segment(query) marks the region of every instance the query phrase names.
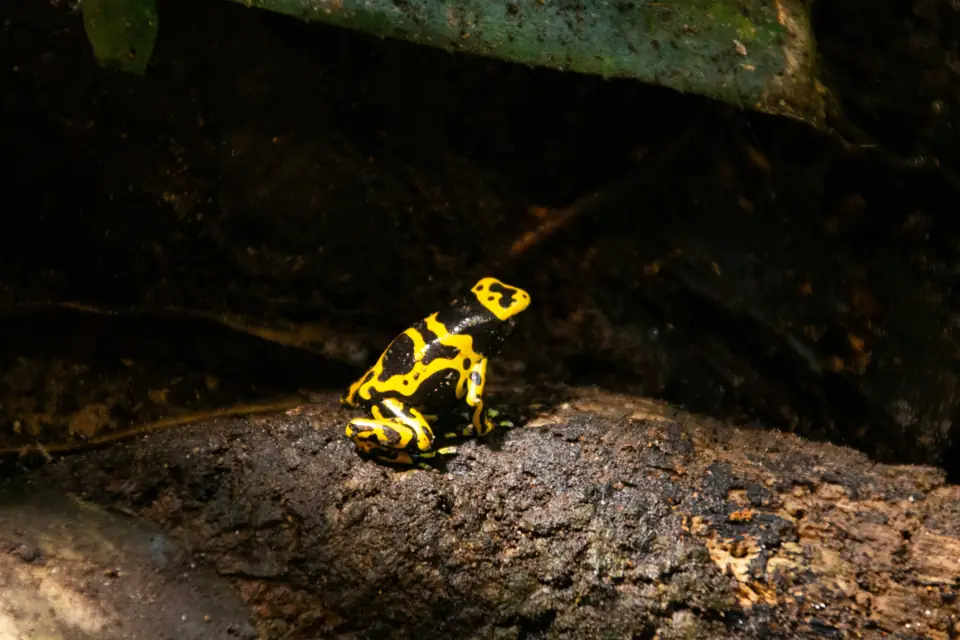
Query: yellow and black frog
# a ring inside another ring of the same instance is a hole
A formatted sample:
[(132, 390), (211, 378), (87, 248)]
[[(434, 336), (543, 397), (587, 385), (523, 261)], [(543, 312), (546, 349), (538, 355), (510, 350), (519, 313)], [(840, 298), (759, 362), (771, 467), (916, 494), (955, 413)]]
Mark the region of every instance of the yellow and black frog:
[(460, 306), (437, 312), (418, 322), (395, 338), (372, 367), (343, 394), (340, 401), (344, 406), (366, 409), (372, 417), (354, 418), (347, 427), (346, 434), (362, 453), (384, 462), (399, 464), (423, 464), (421, 460), (456, 451), (451, 447), (434, 449), (436, 437), (431, 424), (461, 408), (470, 424), (457, 433), (443, 435), (486, 435), (495, 427), (490, 416), (496, 413), (485, 409), (482, 397), (485, 388), (488, 358), (497, 354), (515, 322), (515, 317), (529, 306), (531, 299), (528, 292), (487, 276), (477, 282), (466, 302)]

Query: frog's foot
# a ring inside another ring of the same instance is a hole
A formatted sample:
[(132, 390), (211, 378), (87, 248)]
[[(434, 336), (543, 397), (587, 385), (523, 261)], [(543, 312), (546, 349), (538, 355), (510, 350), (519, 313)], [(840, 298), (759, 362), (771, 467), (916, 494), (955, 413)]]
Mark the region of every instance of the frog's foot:
[(434, 462), (441, 456), (452, 455), (457, 452), (456, 447), (449, 446), (426, 452), (412, 452), (386, 448), (375, 444), (368, 444), (362, 447), (358, 445), (361, 457), (374, 460), (381, 463), (400, 466), (415, 466), (425, 469), (431, 468), (430, 462)]
[[(468, 412), (461, 412), (460, 415), (467, 424), (458, 430), (448, 431), (443, 434), (448, 438), (461, 437), (484, 436), (489, 434), (496, 428), (512, 428), (516, 426), (514, 422), (501, 415), (496, 409), (486, 408), (482, 406), (475, 408), (472, 415)], [(483, 425), (479, 430), (477, 424)]]
[(450, 447), (433, 451), (434, 433), (422, 414), (414, 408), (405, 406), (401, 401), (388, 397), (370, 410), (374, 418), (358, 418), (351, 421), (346, 429), (346, 436), (352, 440), (361, 452), (384, 462), (396, 464), (416, 464), (442, 453), (453, 453)]

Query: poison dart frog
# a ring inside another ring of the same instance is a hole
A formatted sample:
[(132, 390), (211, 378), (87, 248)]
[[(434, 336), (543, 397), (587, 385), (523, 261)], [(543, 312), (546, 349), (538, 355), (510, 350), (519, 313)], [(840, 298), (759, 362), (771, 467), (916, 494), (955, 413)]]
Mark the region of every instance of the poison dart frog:
[(491, 419), (498, 412), (486, 409), (482, 398), (486, 381), (488, 358), (497, 354), (515, 322), (515, 318), (529, 306), (531, 299), (528, 292), (487, 276), (477, 282), (463, 305), (434, 313), (416, 323), (395, 338), (371, 368), (348, 388), (340, 399), (343, 406), (366, 409), (371, 417), (352, 419), (344, 431), (361, 453), (386, 463), (427, 466), (422, 461), (440, 454), (455, 453), (454, 447), (434, 448), (436, 437), (432, 426), (440, 417), (454, 413), (459, 408), (465, 410), (461, 415), (471, 423), (458, 433), (443, 434), (449, 436), (487, 435), (496, 427)]

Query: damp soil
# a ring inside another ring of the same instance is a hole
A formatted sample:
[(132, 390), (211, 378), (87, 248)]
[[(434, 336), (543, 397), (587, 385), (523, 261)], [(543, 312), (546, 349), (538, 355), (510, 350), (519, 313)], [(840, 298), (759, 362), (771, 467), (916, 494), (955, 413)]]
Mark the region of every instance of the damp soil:
[(574, 638), (623, 637), (700, 638), (951, 637), (960, 624), (955, 581), (960, 549), (959, 492), (935, 468), (878, 466), (862, 453), (767, 430), (736, 429), (678, 411), (664, 403), (582, 389), (564, 389), (560, 395), (507, 388), (494, 394), (499, 408), (527, 414), (522, 426), (463, 446), (437, 468), (403, 472), (359, 460), (341, 434), (342, 411), (331, 393), (285, 415), (224, 419), (167, 431), (55, 462), (24, 478), (36, 489), (68, 490), (82, 500), (146, 519), (237, 590), (262, 638)]

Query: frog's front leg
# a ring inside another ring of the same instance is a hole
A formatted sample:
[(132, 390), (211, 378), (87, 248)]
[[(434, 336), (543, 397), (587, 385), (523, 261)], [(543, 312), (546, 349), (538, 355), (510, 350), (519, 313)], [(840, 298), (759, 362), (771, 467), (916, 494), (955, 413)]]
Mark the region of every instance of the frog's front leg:
[(480, 436), (484, 436), (491, 432), (495, 426), (487, 414), (482, 398), (485, 387), (487, 370), (487, 359), (483, 358), (473, 364), (468, 374), (465, 400), (468, 406), (473, 408), (471, 419), (471, 430)]
[(451, 447), (433, 451), (434, 434), (429, 424), (422, 414), (414, 408), (406, 406), (399, 400), (394, 398), (386, 398), (371, 408), (372, 418), (357, 418), (351, 421), (346, 429), (346, 434), (361, 451), (382, 461), (400, 464), (415, 464), (421, 459), (430, 458), (439, 453), (453, 453)]

